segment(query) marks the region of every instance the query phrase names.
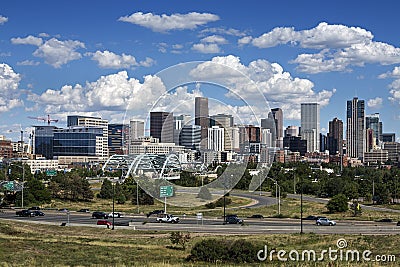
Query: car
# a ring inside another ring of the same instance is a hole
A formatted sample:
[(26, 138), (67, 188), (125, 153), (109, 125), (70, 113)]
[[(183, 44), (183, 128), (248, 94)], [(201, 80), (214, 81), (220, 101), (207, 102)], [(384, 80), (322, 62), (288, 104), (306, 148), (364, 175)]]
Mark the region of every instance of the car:
[(112, 222), (111, 222), (107, 220), (98, 220), (97, 223), (97, 225), (106, 225), (108, 229), (111, 225), (112, 227)]
[(39, 210), (35, 210), (31, 211), (33, 212), (35, 216), (45, 216), (45, 213)]
[(104, 212), (98, 211), (96, 211), (92, 213), (92, 218), (101, 219), (108, 219), (108, 214), (107, 214)]
[(28, 210), (19, 210), (21, 211), (17, 211), (16, 214), (17, 216), (24, 217), (35, 217), (35, 215), (34, 211)]
[(263, 215), (259, 214), (254, 214), (248, 217), (249, 218), (253, 218), (262, 219), (265, 217)]
[(382, 222), (389, 223), (393, 222), (393, 220), (389, 218), (384, 218), (377, 221), (378, 222)]
[(66, 208), (61, 208), (59, 209), (58, 210), (58, 211), (63, 212), (68, 212), (70, 211)]
[(400, 226), (400, 221), (398, 221), (397, 224), (397, 226)]
[(310, 215), (302, 219), (305, 220), (317, 220), (318, 218), (319, 217), (312, 215)]
[(236, 215), (227, 215), (225, 219), (225, 223), (230, 224), (241, 224), (245, 221), (242, 219), (241, 219)]
[(316, 225), (321, 226), (321, 225), (326, 226), (332, 226), (336, 225), (336, 222), (327, 218), (320, 218), (316, 220)]
[(146, 214), (147, 217), (150, 217), (152, 215), (157, 215), (165, 213), (164, 212), (164, 210), (154, 210)]
[(116, 218), (120, 218), (123, 217), (123, 214), (119, 212), (116, 212), (112, 213), (112, 212), (108, 214), (109, 219), (110, 218), (114, 218), (112, 217)]
[(179, 223), (179, 217), (175, 216), (171, 214), (166, 214), (162, 213), (164, 214), (159, 214), (156, 219), (157, 222), (162, 223), (162, 222), (169, 223)]
[(324, 216), (318, 216), (310, 215), (302, 219), (305, 220), (315, 220), (322, 219), (326, 219), (326, 217)]
[(78, 212), (89, 213), (90, 211), (90, 209), (86, 208), (84, 208), (77, 211)]

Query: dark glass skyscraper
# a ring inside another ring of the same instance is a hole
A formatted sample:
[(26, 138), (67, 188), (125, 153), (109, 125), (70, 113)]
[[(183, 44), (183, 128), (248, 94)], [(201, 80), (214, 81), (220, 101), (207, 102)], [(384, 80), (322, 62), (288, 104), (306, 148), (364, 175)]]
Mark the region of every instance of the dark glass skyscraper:
[(158, 138), (160, 142), (167, 143), (173, 143), (174, 141), (174, 124), (173, 113), (165, 112), (150, 112), (150, 135), (155, 138)]

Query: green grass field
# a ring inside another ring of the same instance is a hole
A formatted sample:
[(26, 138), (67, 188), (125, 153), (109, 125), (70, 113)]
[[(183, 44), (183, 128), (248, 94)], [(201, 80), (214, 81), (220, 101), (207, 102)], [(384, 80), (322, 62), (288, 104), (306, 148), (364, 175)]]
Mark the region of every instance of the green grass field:
[(275, 256), (273, 261), (251, 264), (190, 262), (186, 260), (194, 244), (204, 239), (217, 238), (229, 240), (244, 239), (257, 243), (261, 250), (265, 244), (271, 249), (288, 251), (292, 249), (321, 251), (330, 247), (337, 249), (336, 243), (339, 238), (345, 238), (349, 249), (362, 251), (367, 249), (371, 251), (373, 256), (379, 254), (398, 256), (397, 262), (387, 262), (383, 266), (397, 266), (400, 259), (399, 237), (395, 235), (384, 236), (340, 235), (290, 234), (238, 236), (229, 235), (216, 237), (215, 235), (192, 234), (185, 251), (172, 244), (169, 238), (171, 232), (147, 232), (121, 229), (111, 230), (105, 228), (89, 227), (66, 227), (0, 220), (0, 266), (156, 266), (260, 266), (260, 264), (271, 266), (381, 266), (378, 262), (342, 262), (338, 261), (308, 262), (279, 262)]

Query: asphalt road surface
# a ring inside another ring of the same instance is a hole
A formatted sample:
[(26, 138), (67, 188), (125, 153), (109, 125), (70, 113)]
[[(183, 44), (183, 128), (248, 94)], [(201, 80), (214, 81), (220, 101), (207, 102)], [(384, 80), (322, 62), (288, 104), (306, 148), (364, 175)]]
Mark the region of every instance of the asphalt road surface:
[[(296, 219), (273, 219), (269, 218), (261, 219), (257, 219), (243, 218), (245, 221), (243, 225), (230, 224), (224, 225), (222, 218), (203, 218), (203, 220), (199, 220), (195, 217), (186, 216), (180, 217), (181, 221), (177, 224), (163, 223), (157, 223), (155, 216), (149, 217), (136, 215), (138, 216), (128, 216), (121, 218), (115, 218), (115, 229), (125, 228), (139, 230), (157, 230), (170, 231), (174, 230), (181, 231), (210, 233), (221, 234), (257, 234), (280, 233), (300, 233), (300, 220)], [(366, 221), (337, 221), (337, 226), (316, 226), (314, 221), (309, 221), (303, 220), (303, 233), (330, 234), (400, 234), (400, 226), (396, 226), (396, 222), (387, 223)], [(97, 219), (91, 218), (91, 213), (69, 212), (71, 213), (44, 210), (46, 216), (30, 217), (17, 217), (14, 210), (6, 210), (0, 214), (0, 219), (5, 220), (17, 220), (29, 222), (58, 225), (65, 223), (77, 227), (82, 226), (103, 227), (107, 227), (103, 225), (100, 226), (96, 225)], [(112, 218), (107, 219), (112, 223)]]

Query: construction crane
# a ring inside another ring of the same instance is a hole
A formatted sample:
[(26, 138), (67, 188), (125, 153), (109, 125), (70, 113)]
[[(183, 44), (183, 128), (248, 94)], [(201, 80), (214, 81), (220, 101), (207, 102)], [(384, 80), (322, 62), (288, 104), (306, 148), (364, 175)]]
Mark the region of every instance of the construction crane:
[(51, 119), (49, 114), (48, 116), (47, 114), (47, 118), (43, 117), (33, 117), (29, 116), (28, 118), (38, 120), (45, 122), (47, 121), (47, 122), (49, 126), (51, 122), (58, 122), (58, 119)]

